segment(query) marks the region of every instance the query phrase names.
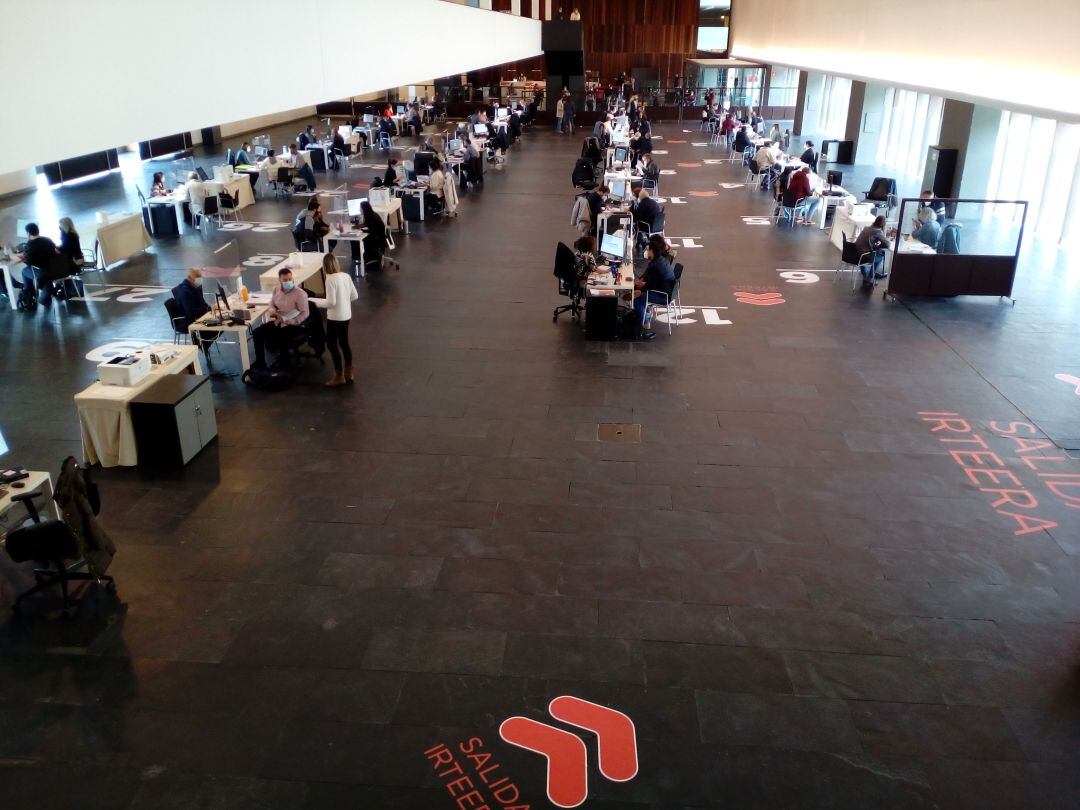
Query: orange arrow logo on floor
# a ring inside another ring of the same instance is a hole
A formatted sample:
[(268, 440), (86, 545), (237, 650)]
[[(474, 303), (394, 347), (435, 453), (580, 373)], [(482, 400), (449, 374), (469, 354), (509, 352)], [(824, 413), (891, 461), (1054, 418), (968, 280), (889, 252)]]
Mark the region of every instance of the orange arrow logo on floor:
[[(499, 734), (508, 743), (544, 756), (547, 761), (547, 796), (556, 807), (571, 808), (581, 805), (588, 797), (586, 747), (580, 738), (564, 730), (524, 717), (510, 717), (500, 725)], [(596, 734), (600, 774), (610, 781), (623, 782), (634, 778), (639, 771), (635, 728), (631, 719), (622, 712), (572, 696), (561, 696), (550, 701), (549, 712), (555, 719)]]
[(734, 293), (737, 302), (745, 303), (757, 306), (770, 306), (785, 303), (785, 300), (780, 292), (756, 293), (738, 291)]

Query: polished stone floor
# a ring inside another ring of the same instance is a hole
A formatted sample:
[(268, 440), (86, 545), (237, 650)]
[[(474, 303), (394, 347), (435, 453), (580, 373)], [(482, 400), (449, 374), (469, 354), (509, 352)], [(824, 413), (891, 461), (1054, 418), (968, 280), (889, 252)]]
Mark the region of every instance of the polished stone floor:
[[(41, 612), (0, 624), (0, 796), (18, 808), (455, 808), (453, 775), (439, 775), (425, 751), (464, 743), (492, 755), (480, 794), (498, 808), (492, 785), (514, 785), (522, 806), (546, 807), (543, 758), (502, 742), (498, 725), (515, 714), (545, 721), (552, 697), (574, 695), (624, 711), (636, 724), (640, 771), (630, 782), (610, 782), (597, 771), (595, 738), (587, 732), (590, 808), (1074, 808), (1080, 791), (1080, 486), (1080, 463), (1044, 437), (1080, 437), (1080, 397), (1055, 374), (1079, 375), (1080, 273), (1032, 248), (1020, 269), (1016, 304), (977, 299), (887, 301), (834, 281), (837, 254), (821, 231), (747, 224), (771, 208), (759, 191), (719, 186), (742, 178), (678, 124), (660, 125), (661, 194), (669, 197), (667, 230), (684, 264), (684, 323), (650, 343), (587, 343), (571, 320), (549, 318), (559, 299), (550, 269), (556, 240), (571, 241), (569, 175), (581, 142), (534, 129), (461, 205), (458, 219), (418, 224), (395, 252), (402, 266), (363, 280), (351, 330), (358, 382), (346, 391), (322, 388), (328, 369), (312, 362), (288, 391), (252, 392), (235, 377), (213, 381), (221, 437), (181, 474), (102, 470), (103, 521), (116, 538), (119, 602), (92, 588), (71, 622)], [(87, 352), (114, 341), (170, 339), (161, 296), (233, 237), (250, 286), (266, 258), (289, 250), (288, 232), (272, 228), (176, 238), (104, 275), (92, 301), (63, 303), (30, 315), (0, 310), (3, 463), (52, 470), (81, 446), (72, 395), (95, 377)], [(132, 174), (1, 203), (0, 218), (69, 214), (91, 231), (94, 211), (132, 205)], [(243, 213), (247, 222), (287, 223), (298, 206), (265, 198)], [(597, 441), (600, 423), (641, 424), (640, 443)], [(0, 602), (7, 604), (26, 573), (0, 561)], [(319, 178), (322, 186), (368, 182), (371, 168)], [(235, 346), (215, 350), (215, 365), (235, 369)], [(467, 775), (482, 782), (475, 763), (457, 753)], [(770, 307), (748, 302), (778, 292)]]

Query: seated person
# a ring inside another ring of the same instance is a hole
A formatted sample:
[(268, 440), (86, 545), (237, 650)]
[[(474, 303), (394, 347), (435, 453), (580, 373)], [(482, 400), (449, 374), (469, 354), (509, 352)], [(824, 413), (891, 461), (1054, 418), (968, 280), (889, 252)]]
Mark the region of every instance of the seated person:
[(863, 229), (855, 240), (855, 244), (859, 254), (873, 254), (872, 264), (865, 264), (860, 266), (860, 270), (864, 278), (864, 285), (872, 284), (875, 276), (880, 277), (884, 263), (885, 251), (889, 249), (889, 240), (884, 230), (886, 221), (885, 216), (879, 215), (869, 227)]
[(796, 208), (796, 222), (808, 225), (812, 223), (813, 216), (820, 202), (819, 198), (813, 194), (810, 179), (810, 168), (805, 166), (793, 172), (788, 182), (788, 186), (783, 198), (784, 206)]
[(252, 332), (256, 358), (253, 366), (266, 367), (266, 350), (268, 346), (277, 353), (291, 344), (304, 329), (303, 325), (309, 315), (309, 307), (307, 293), (294, 283), (291, 269), (283, 268), (278, 271), (279, 281), (272, 294), (271, 302), (266, 314), (266, 321)]
[(253, 163), (250, 154), (250, 144), (245, 140), (235, 154), (234, 165), (252, 165)]
[(675, 280), (670, 251), (663, 236), (655, 235), (648, 239), (645, 253), (648, 264), (642, 278), (635, 281), (635, 286), (641, 293), (634, 301), (638, 339), (650, 340), (656, 337), (655, 332), (644, 330), (647, 306), (651, 304), (664, 304), (668, 303), (664, 296), (654, 294), (659, 292), (670, 296)]
[(381, 216), (374, 210), (368, 201), (364, 201), (361, 205), (361, 211), (363, 223), (363, 229), (366, 233), (363, 239), (365, 264), (381, 267), (383, 255), (389, 246), (389, 240), (385, 223)]
[(314, 191), (317, 187), (313, 170), (309, 162), (304, 159), (305, 155), (300, 152), (295, 144), (291, 144), (289, 154), (287, 158), (289, 164), (294, 170), (294, 174), (300, 177), (310, 190)]
[(429, 177), (428, 188), (425, 194), (425, 203), (432, 212), (442, 211), (444, 204), (444, 188), (446, 180), (441, 161), (436, 157), (429, 159)]
[(946, 208), (944, 202), (934, 198), (934, 194), (932, 190), (927, 189), (920, 192), (920, 208), (930, 208), (936, 215), (939, 226), (944, 226), (944, 222), (946, 218)]
[(297, 138), (297, 146), (302, 150), (307, 148), (311, 144), (316, 144), (317, 140), (315, 136), (314, 128), (312, 125), (308, 125), (303, 132), (300, 133)]
[(771, 170), (776, 161), (771, 142), (765, 141), (756, 151), (754, 157), (754, 161), (759, 173), (764, 173)]
[(642, 154), (639, 167), (640, 172), (643, 178), (657, 183), (660, 175), (660, 168), (649, 152)]
[(597, 266), (596, 255), (596, 242), (593, 236), (584, 235), (578, 238), (573, 245), (576, 261), (576, 277), (579, 284), (584, 284), (588, 276), (595, 271)]
[(416, 105), (412, 105), (408, 110), (405, 121), (406, 133), (418, 136), (422, 133), (422, 122), (419, 109)]
[(335, 130), (332, 141), (331, 160), (331, 168), (335, 170), (339, 170), (339, 155), (343, 156), (347, 154), (347, 146), (343, 136), (339, 131)]
[(810, 167), (811, 171), (817, 172), (818, 153), (814, 151), (814, 145), (813, 141), (807, 140), (805, 143), (805, 149), (800, 158), (806, 165)]
[(608, 200), (610, 189), (605, 185), (601, 185), (589, 192), (585, 195), (590, 215), (590, 234), (595, 235), (597, 226), (598, 217)]
[(480, 153), (472, 139), (466, 136), (465, 141), (466, 146), (464, 159), (461, 168), (465, 173), (465, 182), (473, 184), (483, 185), (483, 162)]
[(65, 217), (58, 220), (61, 233), (59, 246), (56, 251), (68, 258), (69, 266), (69, 272), (76, 275), (81, 273), (84, 261), (79, 234), (70, 218)]
[(732, 147), (734, 151), (741, 153), (751, 146), (750, 137), (748, 129), (745, 125), (738, 128), (733, 140)]
[(641, 187), (637, 193), (637, 198), (631, 207), (635, 220), (638, 224), (638, 231), (637, 236), (639, 248), (644, 249), (649, 233), (658, 225), (662, 210), (656, 200), (652, 198), (648, 190)]
[(649, 137), (651, 136), (651, 124), (647, 115), (643, 110), (638, 126), (639, 132), (642, 136)]
[[(171, 290), (172, 294), (178, 305), (184, 322), (174, 324), (174, 328), (179, 331), (185, 330), (193, 323), (208, 312), (210, 308), (202, 292), (202, 271), (197, 268), (190, 268), (185, 280)], [(211, 344), (222, 334), (216, 330), (201, 330), (191, 333), (191, 339), (206, 354)]]
[(295, 218), (292, 230), (295, 245), (297, 250), (303, 250), (305, 245), (311, 250), (322, 251), (322, 239), (330, 230), (329, 226), (323, 221), (320, 202), (317, 197), (312, 197), (305, 208), (300, 211)]
[(394, 158), (390, 158), (388, 161), (388, 165), (383, 177), (383, 183), (388, 186), (395, 186), (400, 184), (399, 176), (397, 168), (400, 165), (398, 159)]
[(167, 196), (169, 192), (164, 183), (164, 172), (154, 172), (150, 193), (150, 197), (160, 197)]
[(924, 207), (919, 209), (917, 216), (913, 223), (913, 238), (931, 247), (936, 249), (941, 233), (941, 227), (938, 223), (936, 213), (929, 207)]
[(206, 195), (202, 182), (196, 172), (190, 172), (185, 187), (189, 205), (191, 212), (193, 218), (196, 213), (202, 213), (203, 205)]
[[(55, 243), (47, 237), (41, 235), (37, 223), (30, 222), (24, 227), (27, 238), (25, 250), (20, 256), (25, 265), (22, 271), (23, 284), (31, 291), (37, 290), (37, 279), (34, 272), (34, 267), (43, 274), (47, 274), (57, 250)], [(51, 286), (42, 275), (41, 294), (44, 299), (51, 300), (52, 293)]]

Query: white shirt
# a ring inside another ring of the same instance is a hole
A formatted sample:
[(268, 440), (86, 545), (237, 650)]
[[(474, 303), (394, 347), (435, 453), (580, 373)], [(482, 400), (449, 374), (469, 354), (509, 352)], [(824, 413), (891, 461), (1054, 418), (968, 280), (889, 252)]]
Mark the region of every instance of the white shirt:
[(327, 319), (333, 321), (347, 321), (351, 319), (351, 302), (358, 299), (358, 294), (352, 279), (349, 273), (339, 272), (328, 275), (325, 280), (326, 298), (311, 298), (316, 305), (327, 310)]
[(442, 170), (436, 170), (429, 176), (429, 190), (438, 198), (443, 198), (444, 193), (443, 189), (445, 180), (444, 174)]
[(187, 182), (186, 187), (187, 194), (190, 205), (201, 211), (205, 196), (202, 182), (196, 179), (192, 179)]

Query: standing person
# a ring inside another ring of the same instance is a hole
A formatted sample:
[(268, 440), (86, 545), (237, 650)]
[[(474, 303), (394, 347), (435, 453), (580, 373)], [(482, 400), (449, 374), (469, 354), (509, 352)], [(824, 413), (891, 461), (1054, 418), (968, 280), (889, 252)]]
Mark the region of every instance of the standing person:
[(354, 283), (350, 275), (341, 271), (337, 258), (332, 254), (328, 254), (323, 258), (322, 269), (325, 275), (325, 298), (311, 298), (317, 306), (327, 310), (327, 347), (331, 356), (335, 371), (334, 376), (324, 384), (328, 387), (337, 387), (353, 382), (352, 352), (348, 340), (348, 330), (351, 317), (351, 302), (357, 300), (358, 296)]
[(565, 105), (564, 106), (564, 121), (568, 134), (573, 135), (574, 131), (574, 117), (576, 112), (572, 97), (567, 96)]
[(781, 132), (780, 128), (778, 124), (774, 123), (769, 130), (768, 139), (775, 143), (779, 143), (781, 136)]
[(565, 108), (565, 96), (559, 99), (556, 106), (555, 129), (558, 134), (562, 134), (562, 127)]

